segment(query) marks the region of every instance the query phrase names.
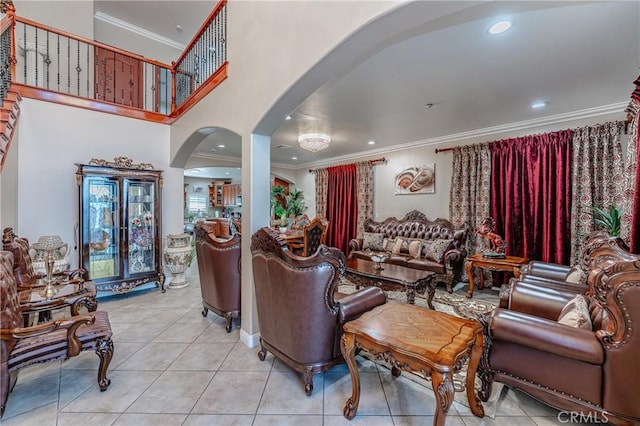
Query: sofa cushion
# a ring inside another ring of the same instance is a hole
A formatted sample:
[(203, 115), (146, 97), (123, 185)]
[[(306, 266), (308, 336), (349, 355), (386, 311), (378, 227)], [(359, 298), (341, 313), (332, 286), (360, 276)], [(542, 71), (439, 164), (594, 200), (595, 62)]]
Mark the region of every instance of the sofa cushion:
[(408, 262), (412, 259), (408, 254), (392, 254), (388, 260), (387, 259), (387, 263), (392, 264), (404, 266), (408, 266)]
[(558, 323), (574, 327), (588, 330), (592, 330), (592, 324), (590, 316), (589, 308), (585, 299), (584, 296), (579, 294), (569, 301), (562, 310), (558, 318)]
[(425, 259), (431, 260), (435, 262), (442, 263), (444, 258), (445, 253), (449, 250), (453, 243), (453, 239), (433, 239), (425, 250)]
[(420, 270), (431, 271), (440, 274), (444, 274), (446, 271), (445, 266), (439, 263), (423, 258), (414, 258), (408, 260), (406, 266), (416, 269)]
[(581, 268), (577, 267), (573, 267), (568, 274), (565, 279), (567, 282), (576, 283), (586, 283), (586, 276), (584, 272)]
[(363, 237), (363, 244), (362, 249), (378, 250), (384, 250), (383, 245), (384, 233), (376, 233), (364, 232)]

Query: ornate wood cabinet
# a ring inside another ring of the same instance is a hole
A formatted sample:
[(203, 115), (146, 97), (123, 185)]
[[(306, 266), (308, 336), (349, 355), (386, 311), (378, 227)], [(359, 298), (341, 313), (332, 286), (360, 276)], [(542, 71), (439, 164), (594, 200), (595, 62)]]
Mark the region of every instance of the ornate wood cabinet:
[(143, 284), (154, 282), (164, 292), (165, 276), (163, 272), (162, 256), (161, 209), (162, 171), (154, 169), (153, 165), (148, 163), (134, 164), (130, 158), (118, 157), (111, 161), (93, 159), (87, 164), (77, 164), (76, 178), (79, 189), (79, 215), (80, 219), (79, 232), (80, 249), (79, 256), (80, 266), (88, 271), (89, 278), (95, 283), (98, 291), (111, 291), (117, 293), (125, 293)]

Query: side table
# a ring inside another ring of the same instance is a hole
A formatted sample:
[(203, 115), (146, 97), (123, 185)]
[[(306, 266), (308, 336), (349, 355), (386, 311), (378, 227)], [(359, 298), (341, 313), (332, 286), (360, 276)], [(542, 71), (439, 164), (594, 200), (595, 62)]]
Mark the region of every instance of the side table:
[(96, 288), (94, 283), (90, 281), (81, 281), (73, 280), (55, 285), (55, 287), (58, 291), (53, 297), (49, 298), (43, 297), (40, 293), (44, 287), (33, 287), (32, 289), (20, 291), (18, 295), (21, 309), (25, 315), (32, 313), (39, 313), (41, 319), (46, 320), (50, 319), (50, 312), (51, 310), (69, 307), (72, 316), (79, 315), (79, 308), (84, 307), (90, 312), (97, 310)]
[[(520, 267), (530, 261), (526, 258), (511, 256), (507, 256), (504, 258), (496, 258), (486, 257), (482, 254), (474, 254), (468, 256), (465, 261), (465, 269), (469, 282), (469, 288), (466, 297), (471, 299), (474, 289), (473, 267), (477, 267), (493, 271), (511, 271), (517, 279), (520, 275)], [(484, 279), (483, 274), (480, 274), (480, 281), (478, 287), (480, 290), (484, 288)]]
[(345, 323), (343, 327), (344, 333), (341, 339), (341, 352), (348, 366), (352, 382), (352, 396), (347, 399), (343, 411), (344, 416), (350, 420), (356, 415), (360, 397), (360, 381), (355, 356), (356, 349), (361, 349), (370, 353), (376, 358), (390, 363), (392, 367), (391, 373), (396, 377), (400, 375), (402, 370), (430, 374), (436, 401), (436, 409), (433, 425), (444, 426), (446, 415), (454, 399), (453, 373), (459, 371), (468, 359), (469, 363), (466, 375), (466, 392), (470, 408), (474, 416), (484, 417), (483, 408), (474, 388), (475, 377), (483, 349), (483, 337), (480, 323), (431, 310), (427, 308), (394, 301), (390, 301), (367, 312), (357, 319)]

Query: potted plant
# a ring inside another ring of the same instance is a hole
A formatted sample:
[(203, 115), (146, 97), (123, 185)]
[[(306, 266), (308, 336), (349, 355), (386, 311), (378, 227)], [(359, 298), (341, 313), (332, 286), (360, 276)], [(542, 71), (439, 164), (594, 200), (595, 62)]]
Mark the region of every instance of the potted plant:
[(610, 205), (608, 211), (602, 209), (594, 206), (586, 206), (590, 211), (591, 216), (594, 218), (595, 223), (603, 227), (608, 232), (610, 236), (617, 237), (620, 235), (621, 218), (621, 211), (613, 205)]
[(280, 186), (275, 186), (271, 188), (271, 195), (270, 197), (273, 214), (275, 218), (279, 218), (278, 225), (281, 226), (289, 226), (289, 219), (294, 220), (306, 210), (303, 191), (298, 189), (294, 189), (288, 194), (285, 193), (285, 188)]

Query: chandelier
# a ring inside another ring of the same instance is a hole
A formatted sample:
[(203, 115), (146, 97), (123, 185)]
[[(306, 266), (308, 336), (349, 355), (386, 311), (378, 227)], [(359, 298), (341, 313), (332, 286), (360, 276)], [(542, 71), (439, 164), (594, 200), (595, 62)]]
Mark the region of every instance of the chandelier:
[(330, 136), (325, 134), (317, 133), (309, 133), (307, 134), (303, 134), (298, 137), (298, 142), (301, 148), (315, 153), (316, 152), (323, 150), (329, 147), (331, 140)]

